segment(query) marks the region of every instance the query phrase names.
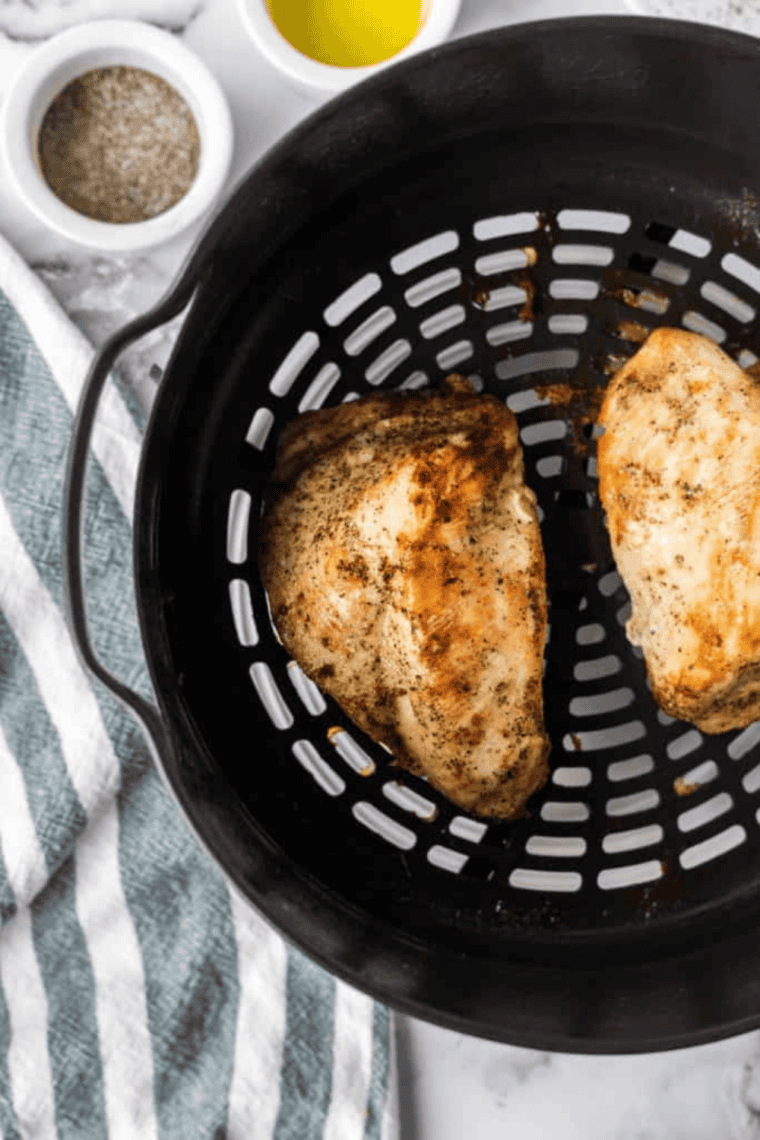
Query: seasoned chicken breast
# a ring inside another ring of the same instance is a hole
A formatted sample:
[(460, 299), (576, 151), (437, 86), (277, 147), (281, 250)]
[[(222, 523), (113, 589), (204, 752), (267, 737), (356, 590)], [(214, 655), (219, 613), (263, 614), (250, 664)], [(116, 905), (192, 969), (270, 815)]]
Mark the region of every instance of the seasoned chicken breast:
[(535, 497), (524, 481), (516, 418), (499, 399), (475, 394), (464, 378), (450, 378), (446, 392), (376, 393), (350, 403), (304, 415), (286, 428), (280, 440), (272, 494), (262, 523), (259, 564), (276, 626), (286, 648), (309, 676), (337, 701), (361, 730), (390, 749), (396, 763), (424, 777), (459, 807), (486, 817), (513, 818), (546, 779), (549, 744), (542, 721), (542, 671), (547, 622), (545, 571)]
[(642, 646), (653, 696), (664, 711), (711, 734), (745, 726), (760, 717), (760, 385), (711, 341), (685, 330), (657, 329), (609, 383), (598, 421), (605, 430), (598, 444), (600, 491), (618, 569), (632, 597), (632, 614), (626, 629), (631, 642)]

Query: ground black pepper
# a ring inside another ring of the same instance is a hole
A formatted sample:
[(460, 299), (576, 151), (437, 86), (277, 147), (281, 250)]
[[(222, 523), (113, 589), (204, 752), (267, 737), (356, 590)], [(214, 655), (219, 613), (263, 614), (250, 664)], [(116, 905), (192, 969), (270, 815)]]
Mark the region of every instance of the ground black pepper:
[(37, 146), (42, 173), (54, 193), (71, 208), (90, 218), (113, 223), (135, 223), (159, 215), (180, 201), (190, 188), (197, 173), (200, 154), (200, 140), (194, 116), (182, 96), (162, 78), (150, 72), (130, 66), (112, 66), (88, 71), (68, 84), (52, 102), (43, 119)]

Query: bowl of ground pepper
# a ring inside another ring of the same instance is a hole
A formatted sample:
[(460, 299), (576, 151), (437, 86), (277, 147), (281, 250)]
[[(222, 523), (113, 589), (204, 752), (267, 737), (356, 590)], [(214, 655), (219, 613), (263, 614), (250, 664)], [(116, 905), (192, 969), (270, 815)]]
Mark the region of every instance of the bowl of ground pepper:
[(0, 150), (5, 172), (35, 216), (66, 238), (98, 250), (124, 252), (145, 249), (173, 238), (205, 215), (225, 187), (232, 155), (233, 135), (230, 112), (220, 85), (200, 58), (171, 34), (140, 21), (103, 19), (79, 25), (51, 38), (34, 52), (13, 83), (0, 113)]

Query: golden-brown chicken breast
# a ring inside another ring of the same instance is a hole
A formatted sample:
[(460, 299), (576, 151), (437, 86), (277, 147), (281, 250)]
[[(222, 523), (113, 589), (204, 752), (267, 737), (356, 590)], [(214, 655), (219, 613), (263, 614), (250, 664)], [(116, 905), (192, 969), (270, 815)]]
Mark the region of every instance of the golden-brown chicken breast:
[(633, 613), (626, 628), (631, 642), (642, 646), (653, 696), (663, 710), (712, 734), (747, 725), (760, 717), (760, 385), (707, 338), (682, 330), (663, 328), (655, 331), (609, 383), (598, 421), (605, 431), (598, 443), (600, 491), (618, 569), (631, 595)]
[(371, 738), (388, 746), (398, 764), (425, 777), (459, 807), (484, 816), (506, 818), (520, 814), (528, 797), (546, 782), (549, 745), (542, 721), (542, 670), (547, 621), (545, 570), (534, 494), (525, 484), (516, 418), (499, 399), (475, 394), (463, 378), (450, 378), (446, 392), (377, 393), (338, 407), (307, 413), (287, 427), (281, 437), (272, 493), (262, 525), (259, 565), (276, 626), (286, 648), (306, 672)]

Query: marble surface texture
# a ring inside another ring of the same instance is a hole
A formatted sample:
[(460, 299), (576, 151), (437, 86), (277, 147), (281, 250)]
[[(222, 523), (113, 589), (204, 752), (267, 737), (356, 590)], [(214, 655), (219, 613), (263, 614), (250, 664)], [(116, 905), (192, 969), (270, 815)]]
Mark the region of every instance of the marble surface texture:
[[(400, 1112), (403, 1140), (459, 1140), (465, 1136), (485, 1140), (549, 1140), (740, 1140), (760, 1136), (760, 1032), (680, 1051), (634, 1056), (590, 1057), (547, 1053), (482, 1041), (404, 1017), (396, 1019)], [(262, 60), (245, 35), (233, 0), (0, 0), (0, 99), (15, 70), (44, 38), (84, 20), (106, 16), (142, 18), (179, 36), (205, 60), (221, 82), (232, 111), (236, 142), (230, 185), (289, 128), (315, 108), (315, 99), (293, 89)], [(75, 323), (98, 345), (113, 330), (150, 306), (164, 292), (201, 227), (154, 251), (131, 257), (105, 256), (67, 244), (40, 226), (13, 196), (0, 169), (0, 230), (49, 285)], [(453, 36), (465, 35), (497, 25), (572, 14), (626, 13), (623, 0), (465, 0)], [(177, 321), (132, 346), (123, 367), (146, 404), (155, 386), (151, 366), (165, 364), (179, 326)]]

